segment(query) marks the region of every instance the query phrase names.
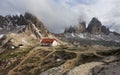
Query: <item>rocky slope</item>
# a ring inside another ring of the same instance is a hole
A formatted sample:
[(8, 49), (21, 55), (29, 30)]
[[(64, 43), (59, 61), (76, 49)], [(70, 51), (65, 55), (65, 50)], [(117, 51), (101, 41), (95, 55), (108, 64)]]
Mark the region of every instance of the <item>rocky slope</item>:
[(40, 32), (39, 33), (46, 35), (47, 35), (48, 30), (47, 32), (47, 30), (41, 21), (39, 21), (36, 17), (29, 13), (25, 13), (24, 15), (17, 16), (19, 15), (14, 16), (10, 16), (10, 15), (3, 17), (2, 15), (0, 18), (0, 26), (1, 30), (0, 28), (0, 34), (7, 34), (8, 32), (17, 33), (23, 30), (23, 29), (26, 30), (27, 30), (27, 28), (32, 32), (33, 32), (35, 35), (36, 33), (37, 32), (34, 33), (35, 30), (36, 31), (35, 29), (36, 29)]
[(25, 13), (24, 15), (16, 16), (8, 16), (2, 17), (1, 15), (1, 20), (4, 20), (0, 22), (0, 28), (1, 26), (0, 33), (1, 37), (0, 42), (0, 47), (5, 48), (10, 48), (12, 46), (17, 46), (21, 44), (24, 45), (33, 45), (33, 42), (37, 42), (35, 43), (39, 42), (42, 37), (48, 37), (48, 33), (49, 34), (43, 23), (36, 18), (36, 17), (29, 13)]
[[(77, 56), (79, 56), (70, 60), (66, 60), (68, 61), (63, 64), (57, 67), (56, 67), (49, 69), (48, 70), (41, 73), (39, 74), (42, 75), (58, 75), (56, 74), (61, 75), (119, 75), (119, 68), (120, 70), (119, 64), (120, 60), (119, 58), (119, 54), (116, 53), (119, 53), (120, 50), (119, 49), (115, 50), (111, 50), (113, 49), (109, 50), (103, 50), (92, 52), (93, 51), (81, 52), (77, 52)], [(75, 52), (74, 50), (73, 52)]]

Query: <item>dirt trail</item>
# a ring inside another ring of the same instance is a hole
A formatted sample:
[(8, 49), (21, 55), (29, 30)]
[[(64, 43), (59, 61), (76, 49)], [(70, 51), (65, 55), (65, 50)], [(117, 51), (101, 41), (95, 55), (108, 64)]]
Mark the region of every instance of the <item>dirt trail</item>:
[(25, 61), (26, 60), (32, 55), (35, 50), (37, 50), (37, 48), (35, 48), (31, 50), (26, 56), (27, 57), (23, 57), (25, 58), (15, 67), (11, 70), (9, 71), (7, 75), (13, 75), (14, 74), (14, 70), (21, 66)]
[(53, 50), (53, 51), (48, 54), (48, 55), (43, 58), (41, 64), (40, 62), (40, 66), (43, 62), (45, 60), (57, 50)]
[[(15, 67), (11, 70), (9, 71), (7, 75), (13, 75), (14, 74), (14, 70), (18, 68), (30, 57), (31, 57), (31, 56), (34, 52), (36, 50), (40, 49), (40, 47), (37, 47), (33, 49), (25, 56), (27, 57), (23, 57), (25, 58)], [(41, 60), (44, 61), (46, 59), (48, 59), (46, 58), (53, 54), (56, 50), (54, 48), (52, 52), (51, 52)], [(41, 61), (40, 65), (42, 63)]]
[[(65, 50), (66, 52), (70, 52), (78, 54), (77, 55), (77, 57), (71, 60), (67, 61), (65, 65), (64, 64), (64, 68), (63, 72), (64, 72), (69, 69), (73, 67), (74, 65), (75, 67), (75, 64), (79, 61), (79, 57), (81, 54), (85, 54), (90, 55), (92, 54), (98, 57), (106, 57), (97, 53), (98, 52), (100, 52), (101, 53), (105, 51), (100, 51), (96, 50), (98, 51), (93, 50), (85, 51), (81, 51), (77, 52), (73, 50), (72, 51), (70, 50)], [(34, 52), (35, 50), (42, 49), (50, 51), (49, 50), (49, 49), (38, 47), (36, 47), (30, 51), (26, 56), (25, 58), (24, 56), (24, 58), (18, 65), (8, 72), (8, 75), (13, 75), (14, 74), (14, 70), (18, 68), (30, 57), (31, 57), (31, 56)], [(50, 49), (51, 52), (47, 55), (40, 61), (43, 61), (38, 64), (40, 67), (41, 65), (46, 59), (57, 51), (59, 50), (55, 50), (53, 47), (52, 50)], [(109, 50), (104, 50), (107, 51), (111, 51)], [(36, 67), (36, 69), (37, 69), (37, 68)], [(65, 71), (65, 69), (66, 69), (66, 70)]]

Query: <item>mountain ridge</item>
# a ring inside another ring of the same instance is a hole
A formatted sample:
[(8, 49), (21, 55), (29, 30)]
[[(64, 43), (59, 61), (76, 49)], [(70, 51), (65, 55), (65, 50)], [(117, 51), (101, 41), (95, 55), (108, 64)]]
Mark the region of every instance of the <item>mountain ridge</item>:
[(0, 29), (1, 27), (0, 32), (0, 34), (6, 34), (10, 32), (14, 33), (18, 33), (25, 32), (28, 30), (30, 30), (27, 32), (30, 32), (35, 35), (35, 36), (39, 38), (43, 36), (47, 36), (48, 32), (47, 28), (45, 27), (43, 23), (39, 20), (38, 19), (38, 18), (31, 14), (27, 12), (28, 13), (26, 13), (23, 15), (18, 16), (16, 15), (17, 16), (12, 16), (8, 15), (4, 17), (2, 16), (0, 16), (0, 21), (1, 19), (0, 24)]
[[(80, 22), (78, 25), (67, 27), (69, 28), (65, 28), (64, 33), (77, 33), (77, 34), (86, 32), (97, 35), (102, 34), (102, 33), (107, 35), (111, 32), (110, 29), (103, 25), (102, 24), (97, 18), (93, 17), (89, 23), (87, 27), (86, 26), (86, 22), (84, 21)], [(79, 30), (78, 31), (78, 29), (79, 29)]]

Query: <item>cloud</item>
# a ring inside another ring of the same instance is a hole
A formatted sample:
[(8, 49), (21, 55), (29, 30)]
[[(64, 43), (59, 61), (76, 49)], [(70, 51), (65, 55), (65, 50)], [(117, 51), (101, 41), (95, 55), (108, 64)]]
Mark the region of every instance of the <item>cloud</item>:
[(80, 18), (81, 18), (87, 22), (88, 24), (92, 17), (96, 17), (105, 25), (112, 28), (112, 30), (117, 30), (115, 31), (120, 32), (119, 28), (120, 26), (120, 1), (118, 0), (1, 0), (0, 5), (1, 5), (0, 10), (0, 14), (8, 14), (8, 13), (12, 14), (17, 13), (21, 13), (26, 11), (30, 12), (35, 15), (41, 20), (43, 21), (43, 22), (47, 27), (50, 31), (55, 32), (62, 32), (65, 27), (72, 25), (76, 25), (78, 22)]
[(21, 5), (19, 5), (19, 3), (15, 0), (0, 0), (0, 15), (4, 15), (13, 14), (11, 15), (15, 14), (19, 14), (23, 12), (24, 11), (22, 7), (21, 9)]
[[(31, 0), (25, 0), (20, 3), (25, 6), (22, 7), (26, 7), (26, 10), (33, 13), (33, 14), (37, 15), (37, 17), (43, 21), (46, 26), (47, 24), (47, 28), (48, 27), (50, 31), (56, 32), (60, 32), (63, 31), (64, 28), (69, 25), (73, 25), (77, 23), (78, 22), (78, 18), (79, 18), (78, 14), (77, 14), (73, 11), (72, 11), (71, 7), (67, 2), (69, 1), (67, 0), (62, 1), (64, 0), (59, 1), (61, 0), (58, 1), (52, 0), (51, 1), (47, 0), (40, 0), (42, 1), (38, 0), (33, 0), (35, 1)], [(29, 1), (29, 2), (27, 5), (26, 2), (27, 2)]]

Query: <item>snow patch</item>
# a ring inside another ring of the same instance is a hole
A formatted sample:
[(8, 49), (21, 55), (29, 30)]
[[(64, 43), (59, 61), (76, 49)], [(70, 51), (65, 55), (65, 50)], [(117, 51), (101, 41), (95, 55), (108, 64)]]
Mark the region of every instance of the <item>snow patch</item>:
[(84, 34), (80, 34), (78, 35), (79, 37), (84, 39), (85, 38)]
[(71, 33), (71, 36), (74, 37), (75, 37), (74, 33)]
[(0, 31), (2, 29), (4, 29), (0, 27)]
[(78, 34), (74, 33), (67, 33), (66, 36), (68, 38), (72, 38), (77, 37), (81, 39), (85, 39), (94, 40), (100, 40), (109, 41), (120, 42), (120, 36), (114, 35), (116, 34), (111, 33), (108, 35), (104, 34), (94, 35), (96, 34), (83, 33)]
[(1, 34), (0, 37), (0, 39), (5, 35)]

